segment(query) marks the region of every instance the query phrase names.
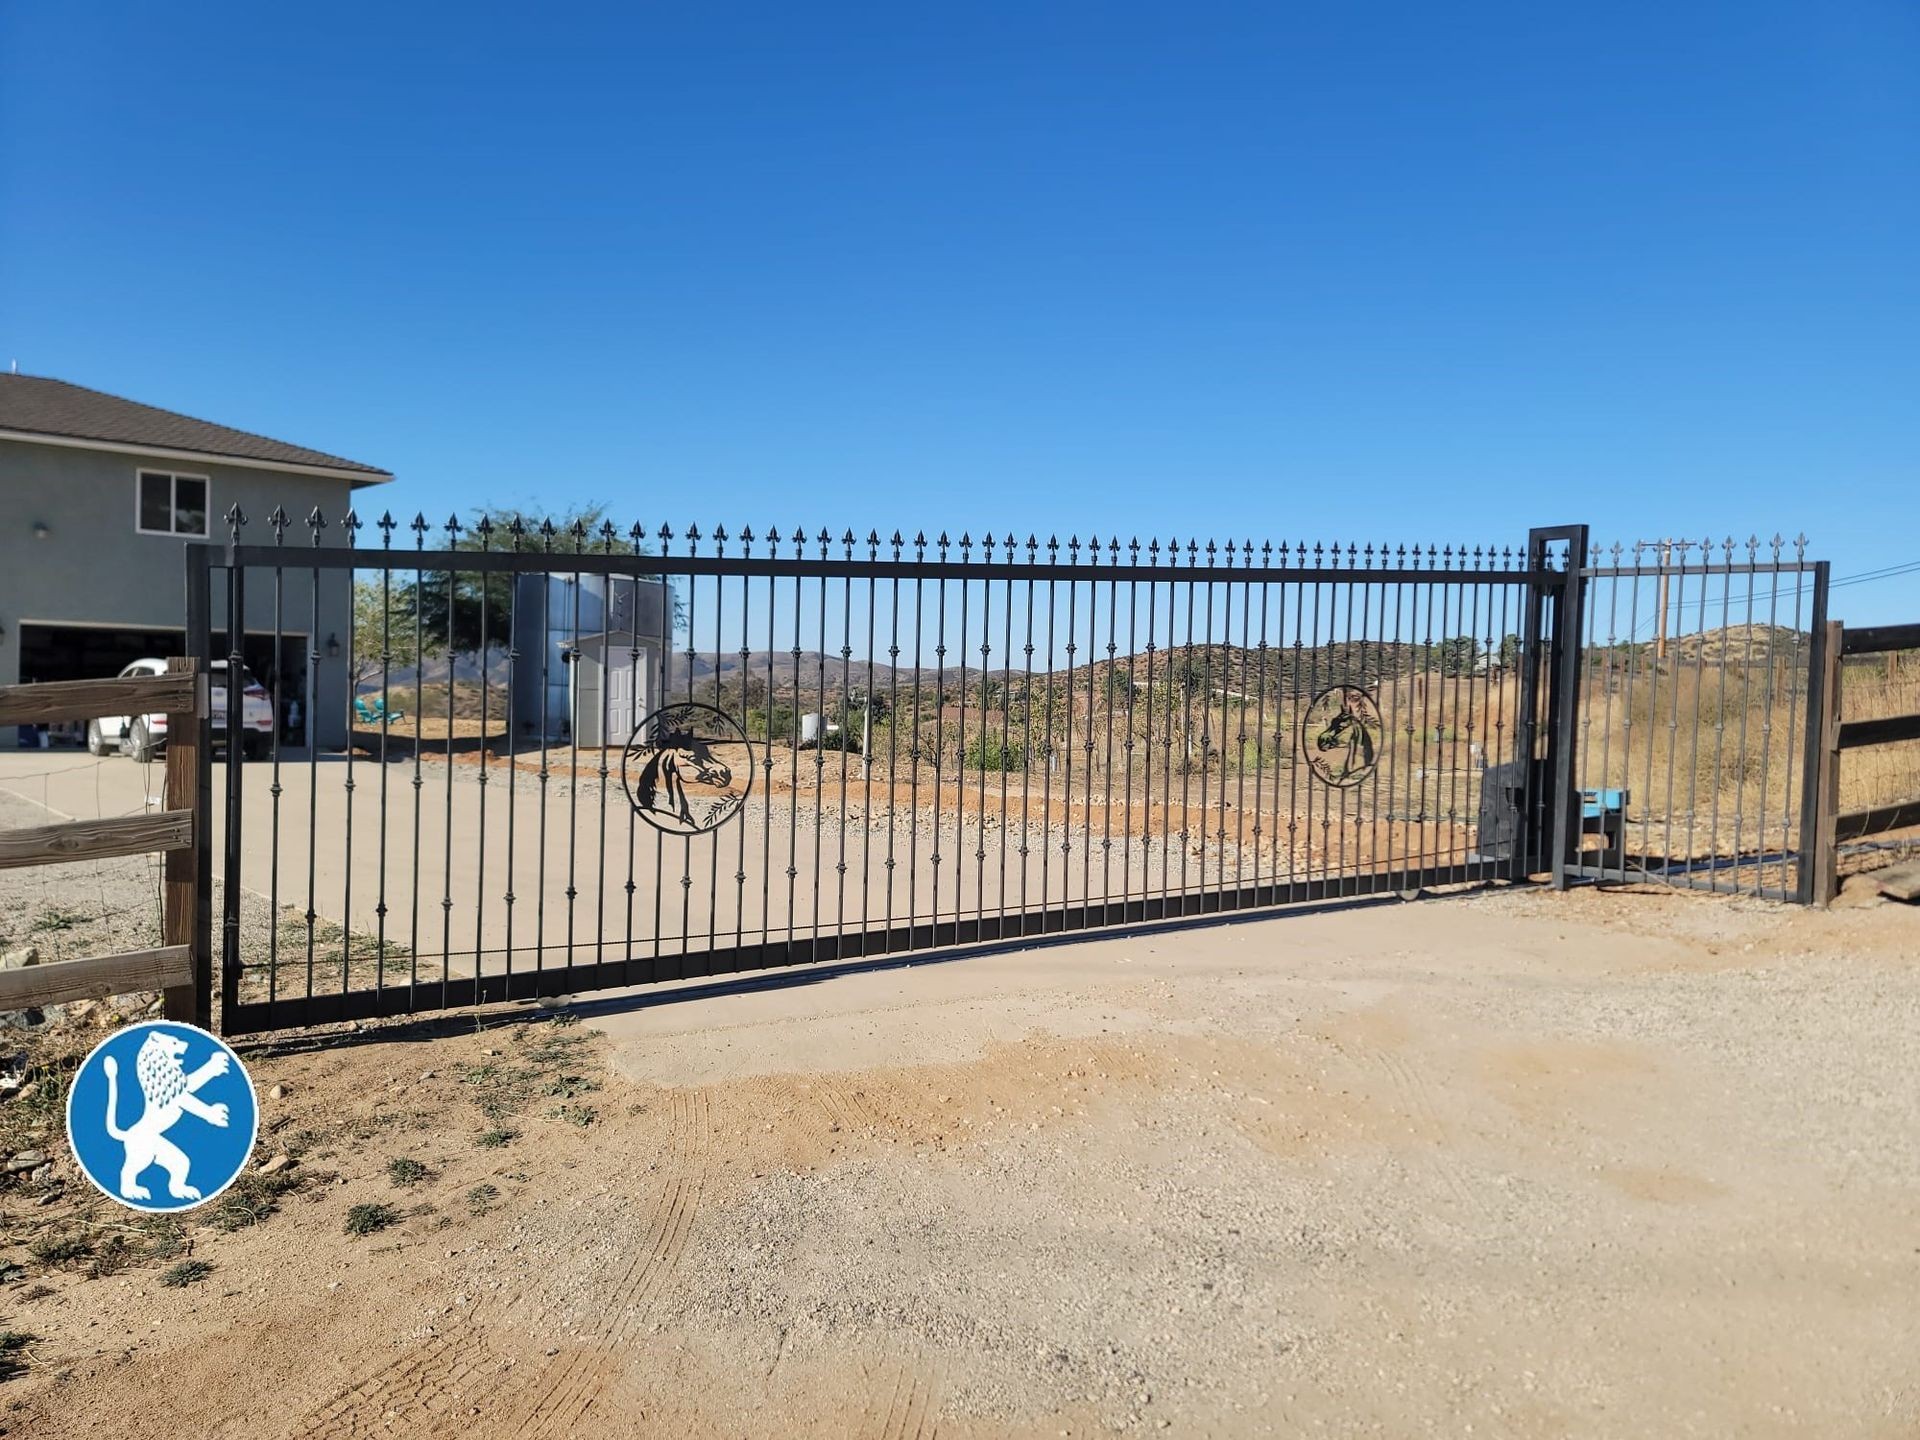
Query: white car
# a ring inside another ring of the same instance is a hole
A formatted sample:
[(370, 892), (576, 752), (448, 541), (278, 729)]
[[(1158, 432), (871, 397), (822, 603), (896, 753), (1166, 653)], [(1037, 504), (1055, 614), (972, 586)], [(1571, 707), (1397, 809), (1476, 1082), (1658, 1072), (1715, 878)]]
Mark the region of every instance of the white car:
[[(104, 717), (90, 721), (87, 730), (88, 750), (98, 757), (121, 752), (143, 761), (152, 759), (167, 737), (168, 717), (162, 713), (127, 717)], [(241, 720), (243, 755), (250, 759), (263, 757), (271, 745), (274, 727), (271, 701), (265, 688), (244, 667), (241, 672)], [(209, 664), (211, 724), (215, 745), (226, 742), (227, 688), (228, 661), (215, 659)], [(166, 661), (152, 658), (137, 660), (123, 669), (117, 678), (154, 676), (166, 673)]]

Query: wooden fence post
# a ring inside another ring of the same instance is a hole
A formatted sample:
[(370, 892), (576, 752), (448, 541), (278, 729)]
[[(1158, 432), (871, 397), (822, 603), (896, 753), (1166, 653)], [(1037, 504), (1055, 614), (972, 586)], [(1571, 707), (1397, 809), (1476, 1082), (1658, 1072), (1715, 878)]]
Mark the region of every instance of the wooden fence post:
[(164, 1014), (168, 1019), (185, 1021), (211, 1030), (212, 1010), (211, 953), (206, 937), (198, 933), (198, 855), (209, 841), (205, 831), (210, 820), (205, 809), (196, 806), (202, 717), (207, 702), (204, 675), (194, 658), (170, 657), (168, 671), (195, 674), (192, 708), (169, 714), (165, 770), (164, 808), (194, 812), (194, 833), (191, 846), (167, 852), (164, 864), (163, 945), (189, 947), (192, 959), (191, 983), (163, 991)]

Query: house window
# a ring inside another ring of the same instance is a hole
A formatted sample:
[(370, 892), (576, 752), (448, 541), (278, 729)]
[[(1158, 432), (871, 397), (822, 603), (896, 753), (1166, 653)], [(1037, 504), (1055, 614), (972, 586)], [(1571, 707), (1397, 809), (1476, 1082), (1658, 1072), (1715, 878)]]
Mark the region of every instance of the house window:
[(208, 478), (202, 476), (143, 470), (137, 476), (137, 528), (140, 533), (205, 538), (208, 533)]

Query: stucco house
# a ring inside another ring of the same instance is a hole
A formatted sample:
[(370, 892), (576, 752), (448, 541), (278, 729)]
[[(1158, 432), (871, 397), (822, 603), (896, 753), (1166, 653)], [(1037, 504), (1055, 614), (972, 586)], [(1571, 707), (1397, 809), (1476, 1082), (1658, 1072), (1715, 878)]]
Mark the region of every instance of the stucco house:
[[(222, 516), (236, 502), (253, 523), (247, 538), (269, 543), (264, 520), (277, 505), (302, 521), (315, 507), (333, 521), (358, 504), (354, 492), (394, 478), (373, 466), (44, 377), (0, 373), (0, 684), (114, 676), (134, 658), (182, 653), (185, 604), (183, 546), (192, 540), (226, 540)], [(317, 626), (307, 572), (284, 572), (283, 628), (276, 654), (273, 586), (256, 584), (247, 591), (243, 647), (249, 668), (265, 681), (277, 675), (283, 697), (305, 694), (309, 651), (317, 653), (319, 694), (343, 697), (338, 705), (318, 705), (309, 721), (321, 747), (343, 747), (348, 734), (343, 650), (350, 631), (352, 607), (339, 571), (320, 586)], [(214, 624), (225, 626), (221, 586), (214, 585)], [(343, 532), (330, 524), (321, 543), (344, 544)], [(13, 744), (13, 730), (0, 727), (0, 744)]]

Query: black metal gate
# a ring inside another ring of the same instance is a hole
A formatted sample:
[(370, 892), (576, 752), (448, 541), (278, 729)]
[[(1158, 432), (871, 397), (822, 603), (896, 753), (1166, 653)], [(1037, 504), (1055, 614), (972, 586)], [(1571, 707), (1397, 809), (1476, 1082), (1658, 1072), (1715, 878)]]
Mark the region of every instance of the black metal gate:
[(1578, 721), (1591, 568), (1585, 527), (1534, 530), (1523, 545), (1258, 544), (1248, 541), (905, 537), (545, 524), (378, 523), (379, 545), (359, 545), (361, 522), (274, 513), (270, 543), (247, 543), (245, 516), (229, 514), (230, 543), (189, 550), (189, 639), (200, 657), (288, 656), (287, 635), (304, 636), (305, 664), (276, 663), (256, 688), (272, 719), (257, 755), (237, 744), (216, 783), (224, 798), (219, 946), (224, 1030), (244, 1032), (1432, 887), (1586, 869)]
[(1829, 576), (1829, 562), (1807, 560), (1805, 536), (1790, 542), (1777, 535), (1770, 540), (1663, 539), (1589, 548), (1571, 591), (1583, 642), (1573, 714), (1577, 760), (1569, 778), (1582, 798), (1582, 824), (1567, 858), (1568, 873), (1592, 879), (1652, 883), (1804, 903), (1814, 902), (1817, 795)]

